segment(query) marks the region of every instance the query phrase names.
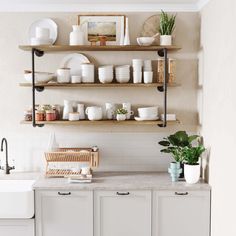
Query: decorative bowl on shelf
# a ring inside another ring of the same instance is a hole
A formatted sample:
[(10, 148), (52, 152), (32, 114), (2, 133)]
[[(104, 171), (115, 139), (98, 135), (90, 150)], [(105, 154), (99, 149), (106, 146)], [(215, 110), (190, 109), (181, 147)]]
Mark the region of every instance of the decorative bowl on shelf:
[[(44, 72), (35, 72), (35, 83), (47, 83), (55, 79), (56, 78), (54, 73)], [(29, 70), (25, 70), (24, 73), (24, 77), (27, 82), (32, 83), (32, 71)]]
[(153, 37), (139, 37), (138, 36), (137, 41), (140, 46), (151, 46), (155, 40), (155, 38)]

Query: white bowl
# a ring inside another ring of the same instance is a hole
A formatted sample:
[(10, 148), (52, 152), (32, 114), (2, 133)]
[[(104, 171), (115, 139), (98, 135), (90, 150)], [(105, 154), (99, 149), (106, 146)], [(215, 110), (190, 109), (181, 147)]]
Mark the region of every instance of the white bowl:
[(152, 45), (152, 44), (155, 40), (155, 38), (153, 37), (141, 37), (137, 38), (137, 41), (140, 46), (148, 46)]
[(146, 107), (142, 108), (138, 108), (138, 111), (139, 117), (143, 117), (141, 118), (146, 117), (144, 118), (149, 117), (153, 117), (158, 116), (158, 107)]
[[(35, 72), (35, 83), (48, 83), (48, 82), (53, 80), (54, 78), (55, 80), (55, 74), (46, 72)], [(32, 72), (28, 70), (25, 70), (24, 77), (27, 82), (32, 83)]]
[(104, 84), (107, 83), (111, 83), (113, 81), (113, 77), (106, 77), (102, 78), (104, 77), (99, 77), (99, 81)]
[(116, 81), (119, 83), (128, 83), (130, 79), (130, 77), (126, 77), (120, 78), (122, 77), (116, 77)]

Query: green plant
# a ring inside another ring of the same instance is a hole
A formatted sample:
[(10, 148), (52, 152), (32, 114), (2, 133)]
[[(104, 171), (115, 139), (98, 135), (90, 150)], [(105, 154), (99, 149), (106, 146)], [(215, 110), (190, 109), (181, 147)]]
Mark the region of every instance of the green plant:
[(176, 162), (183, 162), (184, 158), (184, 156), (183, 151), (185, 147), (192, 147), (192, 142), (198, 138), (200, 136), (196, 135), (192, 135), (190, 136), (185, 132), (187, 131), (179, 131), (171, 135), (159, 142), (160, 145), (166, 147), (160, 151), (163, 153), (165, 153), (172, 154), (172, 155)]
[(207, 150), (203, 147), (205, 146), (199, 144), (198, 146), (194, 147), (184, 147), (183, 149), (184, 161), (187, 163), (185, 164), (192, 165), (197, 165), (200, 157), (205, 150)]
[(116, 114), (123, 114), (124, 115), (128, 113), (128, 111), (127, 110), (123, 108), (120, 108), (116, 110)]
[(160, 24), (159, 31), (161, 35), (171, 35), (173, 32), (175, 28), (175, 25), (176, 15), (169, 15), (163, 11), (162, 10), (160, 17)]

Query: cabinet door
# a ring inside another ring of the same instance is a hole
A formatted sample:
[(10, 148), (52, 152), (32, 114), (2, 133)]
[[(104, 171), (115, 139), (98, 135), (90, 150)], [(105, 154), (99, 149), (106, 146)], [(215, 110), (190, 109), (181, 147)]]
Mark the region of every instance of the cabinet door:
[(93, 192), (89, 191), (63, 191), (40, 191), (36, 193), (36, 236), (50, 236), (54, 235), (59, 236), (93, 236)]
[(113, 191), (98, 191), (94, 193), (95, 201), (95, 227), (94, 236), (151, 236), (151, 191)]
[(153, 198), (153, 236), (191, 236), (209, 236), (210, 220), (210, 191), (154, 191)]

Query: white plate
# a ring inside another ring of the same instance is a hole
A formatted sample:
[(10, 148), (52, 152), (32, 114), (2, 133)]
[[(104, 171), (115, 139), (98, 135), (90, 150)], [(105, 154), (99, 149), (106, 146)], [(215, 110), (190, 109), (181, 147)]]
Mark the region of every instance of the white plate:
[(60, 68), (70, 68), (71, 74), (72, 75), (81, 75), (82, 77), (82, 73), (81, 64), (87, 63), (91, 63), (90, 62), (87, 57), (82, 54), (76, 53), (72, 53), (74, 54), (70, 54), (63, 58), (63, 59), (60, 65)]
[(51, 19), (49, 18), (45, 18), (40, 20), (39, 20), (32, 23), (29, 29), (29, 43), (31, 40), (31, 38), (35, 38), (36, 28), (36, 27), (49, 28), (50, 32), (50, 39), (54, 40), (51, 42), (54, 44), (56, 42), (58, 34), (58, 28), (57, 24)]
[(139, 117), (135, 117), (133, 118), (137, 121), (154, 121), (159, 119), (158, 115), (157, 117), (143, 118)]

